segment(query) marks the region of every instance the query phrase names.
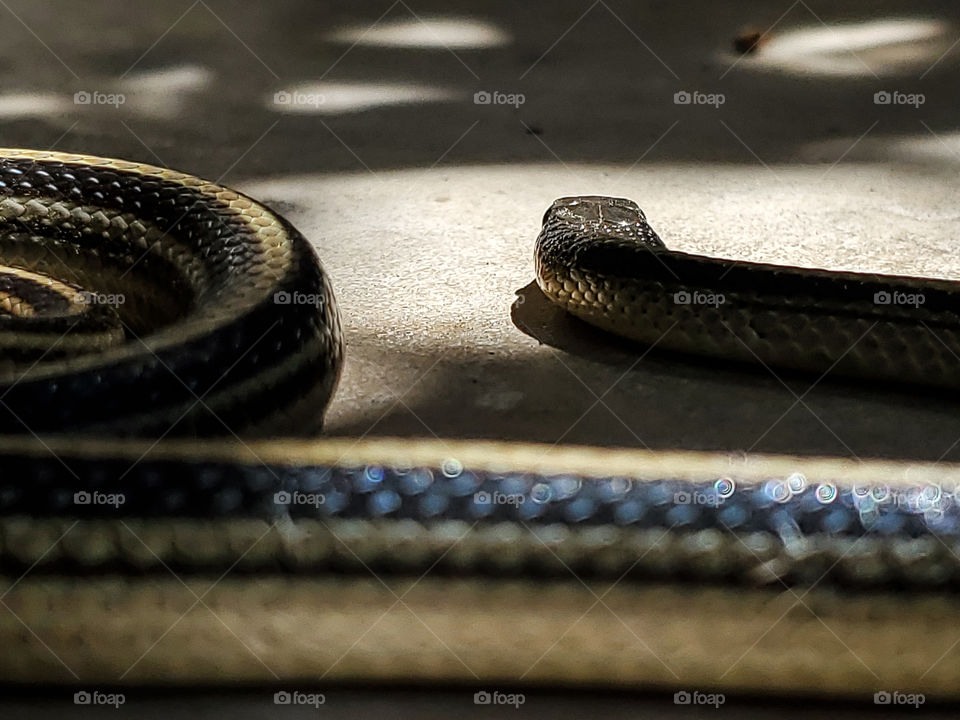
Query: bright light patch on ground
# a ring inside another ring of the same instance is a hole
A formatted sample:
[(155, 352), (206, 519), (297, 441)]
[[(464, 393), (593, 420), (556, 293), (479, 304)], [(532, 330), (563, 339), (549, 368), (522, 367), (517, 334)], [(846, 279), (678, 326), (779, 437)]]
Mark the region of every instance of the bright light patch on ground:
[(410, 48), (480, 49), (505, 45), (510, 39), (509, 35), (493, 24), (477, 20), (465, 19), (424, 18), (412, 19), (384, 22), (374, 26), (353, 26), (340, 29), (330, 34), (328, 39), (336, 42), (375, 47)]
[(437, 86), (420, 84), (322, 82), (300, 84), (290, 88), (277, 91), (267, 102), (269, 109), (284, 113), (333, 115), (368, 110), (377, 107), (450, 101), (460, 94), (453, 90)]
[(119, 86), (124, 96), (128, 112), (145, 116), (167, 118), (174, 118), (186, 112), (187, 102), (198, 93), (210, 85), (214, 77), (214, 73), (205, 67), (194, 65), (179, 65), (132, 74), (126, 77)]
[(866, 22), (842, 24), (830, 26), (816, 25), (782, 33), (773, 33), (766, 44), (754, 56), (739, 59), (738, 68), (755, 67), (775, 69), (797, 74), (831, 76), (866, 76), (892, 74), (920, 69), (924, 70), (937, 61), (950, 46), (949, 24), (936, 20), (910, 19), (884, 19)]
[(123, 84), (125, 91), (154, 92), (179, 92), (204, 89), (213, 78), (213, 73), (206, 68), (195, 65), (184, 65), (128, 75)]
[(938, 132), (936, 136), (929, 134), (925, 136), (909, 137), (887, 143), (887, 147), (892, 146), (895, 157), (915, 161), (933, 163), (950, 163), (954, 165), (960, 165), (960, 132)]
[(946, 132), (938, 130), (934, 133), (929, 131), (911, 135), (885, 135), (869, 136), (857, 142), (857, 137), (846, 137), (810, 143), (803, 148), (801, 155), (806, 161), (821, 162), (846, 152), (845, 160), (865, 162), (885, 162), (892, 161), (922, 164), (933, 167), (960, 167), (960, 132)]
[(49, 93), (10, 93), (0, 95), (0, 119), (12, 119), (24, 117), (40, 117), (61, 112), (72, 107), (72, 103), (57, 95)]

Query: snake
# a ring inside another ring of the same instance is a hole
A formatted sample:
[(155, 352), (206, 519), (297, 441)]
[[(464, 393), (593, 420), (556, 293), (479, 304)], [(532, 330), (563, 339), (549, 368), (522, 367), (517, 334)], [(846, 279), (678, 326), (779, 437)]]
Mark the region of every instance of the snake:
[[(276, 212), (238, 192), (172, 169), (85, 155), (10, 149), (0, 151), (0, 631), (0, 675), (6, 683), (48, 683), (87, 692), (115, 686), (245, 684), (285, 688), (280, 703), (324, 683), (447, 683), (490, 704), (516, 686), (600, 687), (661, 692), (684, 705), (722, 693), (836, 696), (880, 704), (956, 698), (960, 669), (954, 658), (960, 615), (960, 471), (951, 463), (546, 445), (473, 440), (316, 437), (345, 357), (340, 315), (331, 283), (309, 241)], [(957, 319), (956, 282), (767, 265), (669, 251), (630, 199), (584, 196), (557, 199), (547, 211), (534, 249), (539, 289), (559, 308), (633, 342), (713, 359), (863, 379), (956, 387)]]

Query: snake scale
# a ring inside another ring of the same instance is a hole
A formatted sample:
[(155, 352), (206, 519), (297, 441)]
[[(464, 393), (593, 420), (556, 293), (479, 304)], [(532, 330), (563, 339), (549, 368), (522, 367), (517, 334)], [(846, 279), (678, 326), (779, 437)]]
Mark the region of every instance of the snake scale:
[[(950, 464), (625, 450), (461, 441), (295, 438), (317, 432), (344, 357), (338, 312), (330, 283), (308, 242), (282, 218), (248, 197), (189, 175), (129, 162), (50, 152), (1, 150), (0, 160), (0, 553), (0, 677), (9, 682), (71, 685), (439, 681), (494, 687), (544, 683), (663, 690), (840, 695), (868, 700), (877, 692), (907, 691), (951, 699), (960, 687), (954, 648), (960, 638), (960, 471)], [(537, 279), (546, 296), (578, 317), (631, 339), (680, 351), (805, 371), (942, 386), (957, 385), (956, 283), (749, 264), (668, 251), (630, 200), (582, 196), (557, 200), (547, 212), (536, 249)]]

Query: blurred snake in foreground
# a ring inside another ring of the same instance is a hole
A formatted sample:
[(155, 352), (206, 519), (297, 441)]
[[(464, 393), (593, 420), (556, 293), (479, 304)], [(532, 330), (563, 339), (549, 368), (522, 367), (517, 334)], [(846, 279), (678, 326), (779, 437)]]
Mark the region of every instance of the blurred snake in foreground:
[[(955, 648), (960, 637), (960, 471), (950, 464), (566, 447), (460, 440), (308, 439), (318, 428), (342, 365), (341, 329), (331, 286), (308, 242), (282, 218), (248, 197), (192, 176), (134, 163), (50, 152), (2, 150), (0, 159), (0, 529), (0, 678), (12, 683), (54, 682), (83, 687), (161, 683), (266, 683), (301, 690), (325, 681), (445, 681), (491, 691), (531, 683), (685, 692), (691, 704), (708, 691), (840, 695), (858, 699), (957, 696), (960, 681)], [(950, 387), (958, 385), (958, 286), (953, 282), (800, 269), (709, 258), (666, 250), (635, 203), (610, 197), (558, 199), (546, 214), (536, 250), (537, 282), (550, 300), (605, 330), (666, 349), (804, 371)]]

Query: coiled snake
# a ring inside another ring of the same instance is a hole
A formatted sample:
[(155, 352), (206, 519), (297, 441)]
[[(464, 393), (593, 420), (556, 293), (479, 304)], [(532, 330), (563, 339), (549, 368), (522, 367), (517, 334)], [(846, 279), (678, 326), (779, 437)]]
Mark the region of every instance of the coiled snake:
[[(188, 175), (128, 162), (49, 152), (0, 150), (0, 311), (0, 438), (1, 678), (74, 684), (442, 680), (490, 687), (550, 683), (672, 690), (839, 694), (870, 700), (875, 692), (909, 691), (942, 698), (957, 695), (960, 568), (960, 472), (947, 464), (546, 447), (516, 443), (294, 439), (317, 429), (342, 363), (341, 333), (332, 288), (308, 243), (284, 220), (248, 197)], [(586, 196), (559, 200), (547, 211), (536, 254), (538, 283), (549, 298), (599, 327), (672, 349), (803, 370), (956, 386), (956, 285), (945, 281), (880, 277), (739, 263), (667, 251), (631, 201)]]

